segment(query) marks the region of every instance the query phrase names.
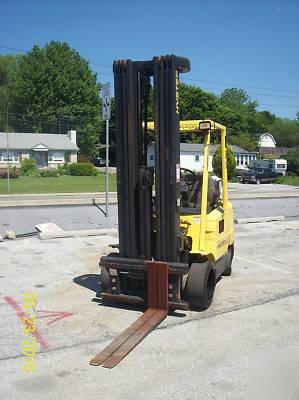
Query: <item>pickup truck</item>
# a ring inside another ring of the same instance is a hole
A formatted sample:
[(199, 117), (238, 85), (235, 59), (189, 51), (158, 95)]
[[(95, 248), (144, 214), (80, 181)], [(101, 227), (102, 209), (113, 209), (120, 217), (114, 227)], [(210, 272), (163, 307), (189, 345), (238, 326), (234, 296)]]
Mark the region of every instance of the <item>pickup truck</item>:
[(264, 168), (257, 168), (255, 169), (251, 169), (242, 174), (241, 179), (240, 177), (240, 182), (245, 183), (253, 183), (257, 184), (264, 183), (274, 183), (278, 175), (270, 169)]

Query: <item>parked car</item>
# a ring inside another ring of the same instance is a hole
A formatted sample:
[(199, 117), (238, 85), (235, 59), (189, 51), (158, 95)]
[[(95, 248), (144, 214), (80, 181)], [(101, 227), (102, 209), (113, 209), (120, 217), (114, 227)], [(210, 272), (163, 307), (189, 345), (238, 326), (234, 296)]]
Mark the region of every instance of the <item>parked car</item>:
[(97, 156), (95, 157), (94, 157), (92, 161), (95, 166), (97, 167), (101, 167), (106, 165), (106, 160), (101, 157)]
[(260, 168), (265, 169), (270, 169), (278, 175), (276, 176), (282, 176), (286, 174), (287, 166), (287, 160), (283, 159), (257, 159), (249, 162), (249, 168), (252, 169), (256, 169)]
[(258, 168), (256, 169), (251, 169), (246, 172), (242, 174), (240, 181), (240, 182), (245, 183), (253, 183), (257, 184), (264, 183), (274, 183), (277, 177), (277, 174), (270, 169), (268, 168)]

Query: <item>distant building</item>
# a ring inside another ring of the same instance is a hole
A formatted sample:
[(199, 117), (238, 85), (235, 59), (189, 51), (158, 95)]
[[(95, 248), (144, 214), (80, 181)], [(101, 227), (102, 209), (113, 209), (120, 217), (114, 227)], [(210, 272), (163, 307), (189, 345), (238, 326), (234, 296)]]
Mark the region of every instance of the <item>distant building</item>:
[(77, 163), (77, 154), (78, 148), (76, 142), (76, 130), (71, 130), (66, 134), (29, 133), (8, 133), (0, 132), (0, 168), (6, 167), (7, 163), (7, 145), (9, 149), (9, 164), (12, 166), (20, 167), (21, 161), (26, 158), (32, 158), (36, 161), (38, 168), (54, 168), (65, 163)]
[[(180, 162), (181, 168), (185, 168), (194, 171), (199, 171), (203, 169), (203, 161), (204, 145), (200, 144), (180, 143)], [(250, 161), (256, 160), (256, 152), (249, 152), (237, 145), (230, 145), (234, 153), (236, 162), (236, 167), (239, 169), (244, 169), (248, 166)], [(155, 150), (154, 148), (154, 144), (150, 144), (148, 151), (148, 166), (154, 166), (154, 154)], [(213, 170), (212, 166), (212, 162), (213, 156), (218, 146), (219, 145), (210, 145), (209, 167), (209, 171)]]
[(275, 148), (276, 146), (276, 142), (273, 136), (269, 133), (264, 133), (260, 135), (259, 142), (259, 147), (262, 148)]
[(264, 158), (285, 158), (291, 148), (285, 147), (274, 147), (276, 148), (270, 147), (262, 147), (261, 150), (260, 150)]

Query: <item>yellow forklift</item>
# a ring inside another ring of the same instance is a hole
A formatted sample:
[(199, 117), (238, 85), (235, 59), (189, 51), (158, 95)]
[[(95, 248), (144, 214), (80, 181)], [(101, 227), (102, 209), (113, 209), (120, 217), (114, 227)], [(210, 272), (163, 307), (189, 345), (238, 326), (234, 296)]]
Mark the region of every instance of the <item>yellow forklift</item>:
[[(92, 360), (90, 364), (112, 368), (156, 326), (166, 317), (169, 310), (182, 309), (206, 310), (212, 302), (216, 284), (222, 275), (230, 275), (234, 249), (233, 210), (228, 198), (226, 155), (226, 127), (211, 120), (179, 121), (179, 74), (190, 71), (190, 61), (186, 58), (171, 55), (158, 57), (148, 61), (119, 60), (114, 62), (116, 121), (116, 146), (119, 242), (118, 251), (102, 257), (100, 261), (101, 273), (101, 295), (103, 302), (112, 301), (147, 306), (147, 311), (110, 345)], [(203, 172), (197, 173), (180, 167), (180, 132), (196, 132), (204, 141), (204, 153)], [(218, 183), (209, 175), (209, 152), (212, 135), (220, 137), (222, 157), (222, 195)], [(148, 154), (151, 130), (154, 132), (155, 153), (154, 166), (149, 165)], [(154, 122), (148, 122), (148, 105), (151, 86), (153, 91), (154, 107)]]
[[(180, 133), (195, 133), (202, 137), (204, 141), (203, 167), (201, 172), (192, 171), (185, 168), (180, 169), (181, 188), (180, 209), (180, 226), (182, 237), (182, 248), (188, 249), (187, 261), (190, 267), (187, 275), (182, 279), (181, 288), (182, 297), (188, 301), (189, 307), (203, 310), (209, 307), (212, 301), (216, 283), (220, 276), (231, 276), (231, 268), (234, 252), (234, 232), (232, 203), (228, 201), (228, 187), (226, 159), (226, 127), (211, 120), (190, 120), (188, 121), (180, 121)], [(222, 162), (222, 177), (221, 181), (213, 179), (209, 172), (209, 160), (211, 137), (216, 138), (220, 139)], [(148, 122), (148, 130), (154, 132), (154, 122)]]

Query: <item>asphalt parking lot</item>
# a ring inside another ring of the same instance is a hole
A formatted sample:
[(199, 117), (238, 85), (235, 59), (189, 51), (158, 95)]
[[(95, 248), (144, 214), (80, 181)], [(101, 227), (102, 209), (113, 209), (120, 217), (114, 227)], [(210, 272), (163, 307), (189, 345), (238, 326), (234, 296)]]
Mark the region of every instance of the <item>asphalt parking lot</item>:
[[(113, 370), (89, 366), (89, 360), (140, 315), (140, 310), (115, 308), (103, 306), (97, 294), (100, 282), (98, 263), (99, 257), (109, 251), (109, 244), (117, 242), (117, 237), (102, 237), (67, 239), (44, 241), (34, 238), (4, 242), (0, 244), (1, 317), (1, 351), (0, 355), (1, 397), (8, 400), (47, 399), (121, 399), (204, 399), (297, 400), (299, 396), (299, 281), (297, 244), (299, 220), (287, 220), (278, 222), (242, 225), (236, 225), (236, 250), (232, 276), (223, 278), (217, 285), (214, 303), (209, 310), (199, 313), (189, 311), (180, 316), (170, 316)], [(36, 316), (37, 336), (36, 373), (21, 372), (23, 358), (21, 350), (22, 330), (20, 319), (21, 292), (34, 292), (37, 297)]]

